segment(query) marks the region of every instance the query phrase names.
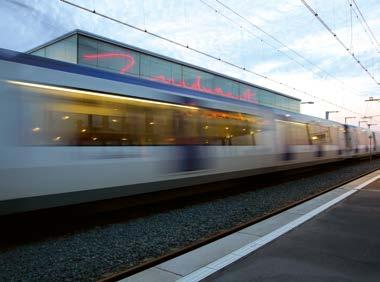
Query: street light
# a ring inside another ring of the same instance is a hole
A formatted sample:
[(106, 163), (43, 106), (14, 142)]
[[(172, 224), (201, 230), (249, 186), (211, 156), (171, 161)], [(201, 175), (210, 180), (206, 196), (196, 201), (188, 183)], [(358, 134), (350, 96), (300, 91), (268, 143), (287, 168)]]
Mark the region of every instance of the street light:
[(374, 115), (370, 116), (364, 116), (361, 118), (366, 119), (372, 119), (372, 118), (380, 116), (380, 115)]
[(379, 101), (380, 101), (380, 99), (378, 98), (369, 97), (369, 99), (364, 101), (368, 102)]
[(332, 113), (337, 113), (340, 111), (326, 111), (325, 114), (325, 119), (328, 120), (329, 118), (329, 114)]
[(378, 125), (376, 124), (369, 124), (368, 122), (367, 126), (368, 124), (368, 128), (370, 132), (369, 131), (370, 136), (369, 134), (370, 148), (370, 161), (372, 161), (372, 142), (373, 134), (370, 130), (370, 127), (373, 126)]
[(353, 119), (357, 117), (353, 116), (348, 116), (350, 117), (345, 117), (345, 124), (347, 124), (347, 120), (349, 119)]

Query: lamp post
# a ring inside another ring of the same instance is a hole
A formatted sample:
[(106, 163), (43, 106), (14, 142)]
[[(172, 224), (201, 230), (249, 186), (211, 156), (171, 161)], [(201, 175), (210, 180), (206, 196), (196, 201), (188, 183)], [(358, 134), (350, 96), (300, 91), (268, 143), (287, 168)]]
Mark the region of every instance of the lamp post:
[(370, 132), (369, 131), (370, 136), (369, 134), (370, 152), (370, 163), (372, 160), (372, 142), (373, 134), (370, 130), (370, 127), (378, 124), (372, 124), (368, 123), (367, 126), (368, 124), (368, 128)]
[(378, 98), (369, 97), (369, 99), (364, 101), (368, 102), (371, 102), (380, 101), (380, 99)]
[(329, 114), (332, 113), (337, 113), (340, 111), (326, 111), (325, 114), (325, 119), (328, 120), (329, 118)]
[(370, 116), (364, 116), (361, 118), (366, 119), (371, 119), (375, 117), (379, 117), (380, 115), (374, 115)]
[(345, 124), (347, 124), (347, 120), (349, 119), (353, 119), (357, 117), (353, 116), (348, 116), (350, 117), (345, 117)]

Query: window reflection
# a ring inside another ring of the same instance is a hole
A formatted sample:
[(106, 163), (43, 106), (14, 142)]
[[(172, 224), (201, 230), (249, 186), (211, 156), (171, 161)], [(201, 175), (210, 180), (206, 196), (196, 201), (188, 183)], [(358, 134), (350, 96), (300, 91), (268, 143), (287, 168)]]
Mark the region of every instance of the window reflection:
[(261, 143), (262, 120), (258, 117), (245, 114), (201, 108), (182, 108), (158, 103), (154, 104), (132, 100), (121, 99), (116, 96), (107, 96), (86, 95), (72, 91), (43, 89), (39, 89), (39, 93), (24, 96), (25, 113), (24, 137), (25, 143), (31, 145), (87, 146), (120, 146), (175, 145), (255, 145)]
[(307, 124), (302, 123), (298, 122), (289, 121), (281, 120), (276, 120), (277, 124), (277, 132), (280, 136), (284, 136), (286, 145), (309, 145), (309, 140), (307, 128)]
[(310, 124), (309, 127), (310, 138), (313, 145), (320, 145), (331, 144), (330, 133), (330, 128), (325, 126), (322, 126), (314, 124)]
[(299, 101), (288, 97), (283, 96), (271, 91), (257, 87), (205, 71), (151, 55), (97, 39), (81, 35), (74, 35), (32, 52), (33, 55), (45, 57), (92, 67), (112, 72), (138, 76), (156, 81), (202, 92), (209, 95), (226, 97), (230, 99), (236, 99), (246, 101), (252, 103), (257, 103), (290, 111), (299, 112)]

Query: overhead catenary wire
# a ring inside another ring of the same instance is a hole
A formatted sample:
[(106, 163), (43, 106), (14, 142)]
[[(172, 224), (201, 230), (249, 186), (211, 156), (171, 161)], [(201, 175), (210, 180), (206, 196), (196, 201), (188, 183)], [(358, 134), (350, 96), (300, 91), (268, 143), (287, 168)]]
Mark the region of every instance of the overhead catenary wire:
[[(258, 30), (270, 38), (278, 44), (306, 62), (325, 75), (335, 80), (340, 83), (344, 87), (352, 91), (361, 92), (351, 86), (347, 85), (341, 80), (335, 77), (335, 76), (323, 69), (318, 65), (292, 48), (288, 46), (280, 40), (259, 26), (255, 24), (244, 16), (242, 15), (234, 9), (224, 3), (220, 0), (214, 0), (228, 10), (244, 21)], [(287, 57), (294, 61), (302, 67), (306, 69), (319, 77), (324, 78), (323, 76), (315, 72), (291, 57), (281, 50), (274, 47), (277, 51), (283, 53)], [(360, 96), (358, 93), (354, 95)], [(270, 44), (269, 46), (273, 48)], [(204, 2), (203, 0), (199, 1)]]
[(220, 11), (203, 0), (198, 0), (202, 3), (207, 7), (213, 10), (215, 13), (220, 15), (226, 19), (230, 22), (238, 27), (239, 29), (244, 30), (249, 34), (255, 38), (256, 38), (267, 45), (268, 46), (283, 54), (291, 60), (292, 60), (300, 66), (304, 68), (306, 68), (303, 64), (294, 59), (290, 56), (284, 52), (277, 48), (277, 47), (258, 36), (248, 29), (245, 28), (240, 24), (236, 22), (232, 19), (224, 14)]
[[(299, 57), (318, 68), (319, 70), (325, 74), (325, 76), (316, 73), (312, 70), (308, 69), (305, 65), (296, 60), (280, 49), (258, 36), (248, 29), (244, 28), (240, 23), (236, 22), (232, 19), (213, 6), (208, 3), (204, 0), (198, 0), (202, 3), (209, 8), (229, 21), (238, 27), (242, 30), (244, 30), (249, 34), (258, 39), (263, 43), (277, 51), (277, 54), (281, 53), (291, 60), (298, 64), (300, 66), (310, 71), (324, 80), (327, 77), (331, 77), (339, 82), (345, 87), (358, 92), (357, 90), (350, 88), (343, 82), (319, 67), (296, 51), (292, 49), (270, 34), (258, 26), (254, 24), (244, 17), (220, 1), (214, 0), (219, 3), (224, 7), (232, 12), (236, 15), (243, 19), (247, 22), (254, 26), (265, 34), (269, 36), (274, 40), (284, 47), (291, 51)], [(328, 103), (340, 107), (342, 110), (344, 107), (339, 106), (328, 101)], [(327, 102), (326, 100), (321, 98), (317, 98), (318, 100)], [(358, 94), (355, 94), (361, 98), (362, 96)], [(297, 90), (293, 88), (292, 90)]]
[[(371, 44), (374, 48), (377, 53), (378, 48), (376, 45), (376, 44), (373, 39), (369, 33), (369, 31), (367, 31), (367, 27), (366, 27), (364, 22), (363, 19), (360, 18), (358, 12), (354, 9), (352, 4), (353, 3), (349, 2), (353, 0), (347, 0), (352, 15), (352, 12), (354, 13), (358, 21), (362, 27), (364, 31), (367, 35)], [(352, 35), (352, 16), (351, 17), (351, 37)], [(352, 37), (351, 39), (351, 50), (352, 48)], [(353, 53), (353, 50), (352, 51)]]
[(377, 39), (371, 29), (367, 22), (367, 21), (363, 15), (358, 5), (355, 0), (352, 0), (354, 4), (360, 15), (360, 16), (364, 22), (366, 27), (367, 27), (369, 33), (372, 37), (376, 45), (376, 49), (379, 53), (380, 51), (380, 45)]
[(187, 49), (204, 56), (218, 61), (235, 68), (242, 70), (274, 83), (283, 86), (287, 88), (309, 96), (322, 102), (332, 105), (348, 112), (356, 114), (361, 114), (357, 112), (322, 98), (316, 96), (301, 89), (295, 87), (286, 83), (279, 81), (267, 76), (248, 69), (240, 66), (236, 64), (216, 56), (182, 43), (158, 34), (151, 32), (147, 30), (134, 25), (109, 16), (105, 14), (97, 12), (96, 10), (85, 7), (67, 0), (59, 0), (62, 2), (77, 8), (81, 10), (104, 18), (117, 23), (128, 27), (152, 36), (177, 46)]
[(305, 0), (301, 0), (301, 1), (304, 5), (316, 18), (326, 29), (338, 42), (348, 53), (356, 62), (368, 75), (377, 85), (380, 85), (380, 84), (376, 79), (362, 63), (356, 55), (352, 52), (350, 50), (345, 44), (338, 36), (326, 23), (319, 15)]
[[(227, 16), (219, 10), (204, 0), (198, 0), (202, 3), (220, 15), (240, 28), (246, 30), (248, 34), (249, 34), (257, 38), (263, 43), (277, 51), (277, 54), (281, 53), (291, 60), (293, 61), (305, 69), (311, 71), (315, 75), (316, 75), (324, 80), (328, 77), (332, 78), (338, 82), (344, 87), (349, 90), (359, 92), (359, 91), (347, 85), (342, 81), (321, 68), (295, 50), (289, 47), (271, 34), (253, 23), (249, 20), (233, 9), (225, 4), (220, 0), (214, 0), (225, 8), (234, 14), (259, 30), (271, 38), (283, 47), (287, 49), (305, 61), (314, 66), (320, 70), (322, 74), (317, 73), (312, 70), (308, 68), (303, 64), (296, 60), (280, 49), (264, 40), (260, 37), (254, 34), (249, 30), (243, 27), (239, 22), (235, 22), (234, 20)], [(344, 105), (345, 96), (341, 94), (342, 100), (342, 105)], [(358, 93), (353, 93), (360, 98), (363, 96)], [(321, 102), (324, 99), (318, 98)], [(339, 106), (342, 110), (342, 106)]]

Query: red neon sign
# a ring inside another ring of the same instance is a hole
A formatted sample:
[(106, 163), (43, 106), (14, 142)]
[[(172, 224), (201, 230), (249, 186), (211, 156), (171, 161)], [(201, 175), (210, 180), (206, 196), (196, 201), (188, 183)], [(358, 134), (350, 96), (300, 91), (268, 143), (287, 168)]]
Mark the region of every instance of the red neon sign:
[[(177, 81), (173, 80), (175, 79), (167, 78), (163, 75), (156, 76), (150, 77), (150, 79), (161, 82), (193, 90), (199, 91), (210, 94), (215, 95), (222, 96), (234, 99), (242, 100), (254, 103), (257, 103), (256, 95), (251, 89), (247, 88), (240, 97), (235, 95), (231, 92), (225, 92), (221, 87), (216, 87), (213, 89), (203, 86), (202, 85), (202, 81), (200, 76), (196, 76), (194, 82), (190, 84), (186, 84), (185, 80)], [(129, 54), (123, 53), (102, 53), (98, 54), (86, 54), (82, 56), (86, 60), (104, 59), (115, 58), (126, 58), (129, 62), (119, 70), (119, 74), (124, 74), (128, 72), (135, 64), (135, 60), (133, 56)]]
[(83, 58), (86, 60), (102, 59), (115, 58), (126, 58), (128, 61), (128, 63), (119, 70), (120, 75), (121, 74), (125, 74), (127, 72), (134, 66), (135, 62), (134, 57), (128, 54), (124, 53), (102, 53), (98, 54), (87, 54), (83, 55)]
[(242, 100), (247, 101), (254, 103), (257, 103), (256, 97), (255, 93), (250, 90), (252, 89), (247, 88), (240, 97), (238, 96), (233, 95), (233, 93), (229, 92), (224, 92), (222, 88), (218, 87), (216, 87), (213, 89), (206, 87), (202, 86), (201, 81), (201, 77), (199, 76), (196, 77), (193, 83), (189, 84), (186, 84), (185, 80), (177, 81), (173, 80), (175, 79), (167, 79), (164, 75), (161, 75), (157, 76), (151, 77), (151, 79), (165, 83), (170, 84), (184, 88), (199, 91), (210, 94), (214, 95), (218, 95), (234, 99)]

